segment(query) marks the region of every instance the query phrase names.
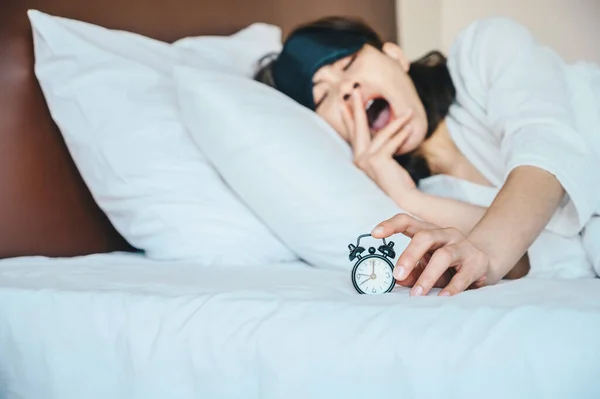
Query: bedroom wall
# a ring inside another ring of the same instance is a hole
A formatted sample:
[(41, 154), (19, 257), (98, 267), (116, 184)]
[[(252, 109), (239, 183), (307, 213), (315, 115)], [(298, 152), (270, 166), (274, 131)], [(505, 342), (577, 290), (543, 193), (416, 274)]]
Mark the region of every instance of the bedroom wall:
[(600, 0), (504, 0), (500, 1), (488, 0), (397, 0), (398, 30), (401, 44), (410, 58), (415, 58), (434, 48), (438, 48), (447, 53), (456, 35), (474, 19), (490, 16), (505, 16), (513, 18), (527, 26), (537, 36), (540, 41), (551, 46), (569, 62), (583, 59), (600, 64), (600, 46), (597, 41), (600, 36)]

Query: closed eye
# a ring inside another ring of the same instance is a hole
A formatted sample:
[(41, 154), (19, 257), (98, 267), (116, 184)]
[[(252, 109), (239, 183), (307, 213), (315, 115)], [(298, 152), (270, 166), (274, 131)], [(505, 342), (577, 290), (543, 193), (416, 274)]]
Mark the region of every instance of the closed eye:
[(350, 58), (346, 64), (344, 65), (343, 70), (343, 71), (347, 71), (354, 62), (356, 59), (358, 55), (358, 53), (354, 53)]
[(323, 102), (326, 98), (327, 97), (327, 93), (325, 93), (321, 98), (315, 105), (315, 109), (316, 111)]
[[(352, 65), (356, 59), (358, 55), (358, 53), (354, 53), (353, 55), (349, 57), (347, 61), (342, 68), (342, 71), (347, 71)], [(327, 97), (327, 93), (325, 93), (315, 105), (315, 110), (319, 108), (319, 107)]]

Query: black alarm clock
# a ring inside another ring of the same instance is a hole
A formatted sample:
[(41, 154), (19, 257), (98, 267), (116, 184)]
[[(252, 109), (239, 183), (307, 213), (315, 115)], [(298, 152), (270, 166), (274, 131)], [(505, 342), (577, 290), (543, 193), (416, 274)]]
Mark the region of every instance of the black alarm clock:
[(396, 281), (392, 273), (394, 267), (391, 260), (395, 257), (394, 244), (393, 240), (387, 243), (384, 237), (383, 241), (383, 245), (379, 246), (378, 251), (373, 247), (368, 248), (368, 254), (362, 255), (366, 248), (360, 246), (361, 238), (370, 237), (371, 233), (358, 236), (356, 245), (349, 243), (349, 259), (352, 262), (358, 259), (352, 270), (351, 277), (354, 288), (361, 294), (379, 294), (388, 293), (394, 289)]

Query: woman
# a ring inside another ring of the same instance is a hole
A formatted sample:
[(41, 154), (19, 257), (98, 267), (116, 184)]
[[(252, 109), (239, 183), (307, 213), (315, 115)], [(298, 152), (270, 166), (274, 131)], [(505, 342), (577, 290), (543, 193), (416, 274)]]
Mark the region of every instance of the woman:
[[(400, 283), (412, 287), (411, 295), (425, 295), (435, 285), (443, 287), (439, 295), (454, 295), (468, 288), (493, 284), (512, 273), (518, 276), (526, 273), (526, 252), (544, 228), (566, 236), (580, 234), (591, 220), (597, 220), (600, 210), (600, 69), (585, 64), (567, 65), (555, 53), (536, 43), (529, 31), (511, 20), (498, 18), (476, 21), (459, 35), (447, 60), (437, 51), (411, 64), (398, 45), (383, 42), (371, 28), (358, 21), (340, 18), (326, 18), (298, 28), (287, 39), (281, 52), (260, 69), (255, 78), (276, 88), (324, 118), (352, 147), (355, 163), (401, 207), (419, 219), (402, 214), (383, 222), (372, 231), (378, 239), (398, 232), (413, 238), (399, 258), (393, 274)], [(488, 208), (425, 194), (417, 189), (419, 180), (433, 174), (443, 174), (499, 189), (497, 196)]]

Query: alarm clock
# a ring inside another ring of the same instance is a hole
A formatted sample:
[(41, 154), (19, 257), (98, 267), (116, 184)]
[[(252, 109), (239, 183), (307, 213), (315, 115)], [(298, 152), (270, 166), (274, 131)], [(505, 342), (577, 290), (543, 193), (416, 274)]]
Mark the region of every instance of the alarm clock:
[(354, 288), (361, 294), (378, 294), (389, 293), (394, 288), (396, 281), (392, 273), (394, 267), (391, 260), (395, 257), (394, 244), (393, 240), (387, 243), (384, 237), (382, 245), (378, 247), (379, 254), (374, 247), (370, 247), (367, 254), (363, 256), (365, 248), (360, 246), (361, 238), (370, 237), (371, 233), (358, 236), (356, 245), (349, 243), (349, 258), (351, 262), (357, 260), (352, 270), (351, 277)]

